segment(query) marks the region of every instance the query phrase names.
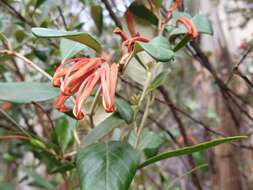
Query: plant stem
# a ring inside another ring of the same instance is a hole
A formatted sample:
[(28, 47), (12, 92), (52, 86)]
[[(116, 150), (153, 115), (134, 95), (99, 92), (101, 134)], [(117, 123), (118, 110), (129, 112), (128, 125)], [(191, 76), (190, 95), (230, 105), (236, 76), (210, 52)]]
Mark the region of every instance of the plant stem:
[(51, 76), (42, 69), (39, 67), (34, 63), (30, 60), (25, 57), (21, 54), (18, 53), (14, 51), (6, 50), (0, 50), (0, 54), (4, 54), (14, 56), (19, 58), (25, 62), (30, 66), (39, 72), (50, 80), (52, 80), (52, 76)]
[(151, 102), (151, 97), (149, 96), (147, 100), (147, 101), (144, 113), (140, 124), (138, 129), (137, 134), (135, 145), (135, 147), (136, 149), (138, 145), (140, 140), (141, 133), (144, 127), (145, 122), (147, 119), (149, 111), (149, 109)]

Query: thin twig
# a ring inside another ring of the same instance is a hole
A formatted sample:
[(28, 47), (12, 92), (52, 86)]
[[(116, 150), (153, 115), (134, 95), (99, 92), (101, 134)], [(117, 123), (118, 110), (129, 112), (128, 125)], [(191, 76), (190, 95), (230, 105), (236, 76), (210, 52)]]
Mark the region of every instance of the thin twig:
[(24, 61), (25, 62), (30, 66), (41, 73), (42, 74), (50, 80), (52, 80), (52, 77), (47, 73), (43, 70), (30, 60), (25, 57), (21, 54), (18, 53), (14, 51), (6, 50), (0, 50), (0, 54), (4, 54), (17, 57)]

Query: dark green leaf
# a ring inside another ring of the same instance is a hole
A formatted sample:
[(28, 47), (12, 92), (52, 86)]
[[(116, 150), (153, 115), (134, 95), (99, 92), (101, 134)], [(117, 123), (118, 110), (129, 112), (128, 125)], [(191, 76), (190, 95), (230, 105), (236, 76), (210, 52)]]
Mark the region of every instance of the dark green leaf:
[(78, 53), (86, 48), (86, 46), (80, 43), (72, 41), (73, 40), (63, 39), (65, 38), (61, 39), (60, 44), (60, 50), (62, 61), (63, 61), (67, 59), (71, 58), (77, 55)]
[(208, 18), (207, 16), (203, 15), (197, 15), (192, 18), (194, 19), (192, 19), (195, 24), (197, 29), (199, 33), (203, 33), (212, 35), (213, 34), (213, 30), (211, 22)]
[(151, 23), (151, 24), (158, 25), (158, 19), (155, 15), (155, 14), (142, 4), (135, 2), (133, 2), (128, 9), (134, 14), (132, 15), (134, 15), (143, 19)]
[(56, 187), (51, 183), (47, 180), (43, 178), (43, 177), (39, 175), (33, 170), (29, 171), (28, 170), (29, 175), (33, 178), (33, 180), (30, 184), (30, 186), (34, 186), (44, 188), (48, 190), (55, 190)]
[(123, 120), (124, 119), (128, 124), (132, 123), (133, 119), (134, 112), (132, 108), (129, 104), (129, 103), (122, 99), (116, 98), (115, 101), (116, 112), (119, 113), (119, 114)]
[(25, 32), (22, 30), (17, 30), (14, 35), (15, 35), (15, 37), (17, 41), (17, 42), (21, 43), (26, 37), (27, 36)]
[[(141, 134), (139, 143), (137, 147), (139, 150), (143, 150), (147, 156), (148, 157), (154, 156), (154, 155), (158, 153), (158, 151), (162, 144), (163, 144), (167, 141), (165, 136), (161, 135), (163, 134), (158, 134), (148, 130), (148, 129), (145, 128), (142, 132)], [(128, 141), (132, 146), (134, 146), (136, 141), (136, 133), (135, 131), (131, 131)]]
[(47, 57), (48, 59), (47, 54), (47, 50), (44, 50), (36, 48), (36, 49), (33, 50), (34, 55), (42, 61), (44, 62), (47, 61)]
[(82, 143), (85, 146), (87, 146), (93, 143), (94, 143), (110, 132), (115, 128), (119, 126), (120, 124), (124, 123), (124, 119), (123, 121), (117, 114), (113, 114), (107, 118), (95, 127), (84, 139)]
[(99, 5), (95, 5), (91, 6), (91, 15), (98, 30), (100, 34), (102, 33), (103, 25), (103, 10), (101, 6)]
[(168, 73), (169, 72), (164, 71), (166, 72), (162, 72), (158, 75), (156, 77), (151, 83), (149, 87), (149, 90), (152, 91), (154, 90), (163, 84), (166, 80)]
[(42, 4), (46, 2), (48, 0), (37, 0), (35, 5), (35, 9), (39, 8)]
[(50, 84), (49, 83), (29, 82), (5, 82), (7, 83), (0, 82), (0, 100), (8, 101), (18, 103), (28, 103), (42, 101), (52, 99), (59, 95), (59, 91)]
[(152, 157), (141, 164), (140, 167), (141, 168), (159, 161), (173, 157), (189, 154), (193, 154), (192, 153), (201, 151), (218, 145), (220, 144), (227, 143), (233, 141), (240, 140), (248, 137), (246, 136), (233, 136), (235, 137), (230, 137), (222, 138), (206, 142), (202, 143), (192, 146), (181, 148), (180, 148), (176, 150), (162, 153), (156, 156)]
[(147, 43), (141, 42), (136, 42), (134, 48), (134, 52), (137, 53), (144, 50), (146, 52), (157, 61), (165, 62), (169, 61), (174, 57), (174, 53), (171, 49), (171, 46), (169, 42), (165, 37), (161, 36), (158, 36), (154, 38)]
[(66, 31), (61, 31), (52, 29), (36, 27), (34, 28), (32, 28), (32, 32), (35, 36), (45, 38), (58, 38), (62, 37), (67, 39), (81, 43), (95, 50), (99, 53), (101, 52), (101, 46), (99, 42), (93, 37), (90, 34), (82, 32)]
[(178, 44), (177, 43), (173, 50), (176, 52), (177, 51), (182, 48), (186, 46), (187, 43), (191, 41), (191, 37), (187, 35), (185, 36), (184, 37)]
[(64, 164), (59, 167), (55, 168), (54, 170), (50, 171), (50, 174), (60, 173), (64, 173), (75, 168), (75, 164), (73, 163), (66, 163), (68, 164)]
[(139, 161), (139, 153), (128, 144), (116, 141), (112, 141), (105, 144), (94, 144), (85, 148), (78, 150), (77, 157), (77, 168), (79, 173), (80, 179), (81, 190), (128, 190), (130, 186), (132, 180), (135, 175), (136, 171)]
[(55, 130), (54, 128), (57, 138), (57, 140), (60, 145), (62, 149), (62, 151), (65, 151), (69, 146), (73, 140), (74, 138), (73, 134), (73, 130), (75, 123), (75, 121), (73, 119), (65, 117), (63, 117), (57, 120)]

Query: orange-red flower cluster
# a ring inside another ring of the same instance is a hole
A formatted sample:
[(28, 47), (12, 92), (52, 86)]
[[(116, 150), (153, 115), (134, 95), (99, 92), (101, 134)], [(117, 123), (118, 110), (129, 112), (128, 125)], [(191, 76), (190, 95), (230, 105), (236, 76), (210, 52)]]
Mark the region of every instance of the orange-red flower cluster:
[(139, 41), (140, 42), (146, 42), (146, 43), (150, 41), (147, 38), (143, 37), (142, 38), (138, 32), (135, 32), (135, 35), (137, 35), (131, 38), (128, 38), (126, 34), (121, 29), (117, 27), (114, 31), (114, 33), (120, 35), (121, 39), (123, 43), (122, 44), (122, 50), (125, 47), (127, 47), (129, 53), (133, 51), (134, 46), (135, 42)]
[(92, 93), (95, 87), (100, 83), (102, 86), (102, 92), (103, 104), (105, 111), (110, 112), (114, 112), (114, 103), (116, 84), (118, 72), (118, 65), (114, 63), (110, 65), (108, 62), (101, 58), (94, 58), (79, 57), (67, 60), (60, 65), (57, 69), (53, 77), (53, 86), (61, 88), (61, 93), (56, 100), (55, 105), (56, 109), (62, 112), (67, 112), (72, 110), (66, 106), (65, 102), (69, 97), (74, 96), (75, 98), (73, 113), (78, 120), (83, 119), (84, 115), (82, 108), (88, 98)]
[(177, 21), (177, 25), (179, 22), (181, 23), (186, 27), (188, 31), (188, 36), (189, 34), (192, 38), (196, 38), (198, 36), (198, 32), (196, 27), (192, 20), (189, 19), (185, 17), (181, 16)]

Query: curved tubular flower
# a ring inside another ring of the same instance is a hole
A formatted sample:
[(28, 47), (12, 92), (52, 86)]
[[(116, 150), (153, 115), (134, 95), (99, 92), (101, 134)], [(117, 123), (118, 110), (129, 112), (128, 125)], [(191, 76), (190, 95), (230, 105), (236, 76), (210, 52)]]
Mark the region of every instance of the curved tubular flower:
[(136, 34), (137, 36), (130, 38), (128, 38), (124, 31), (123, 31), (119, 28), (117, 27), (114, 31), (115, 34), (119, 34), (121, 36), (122, 42), (122, 49), (126, 46), (128, 50), (129, 53), (133, 51), (134, 46), (135, 42), (139, 41), (140, 42), (145, 42), (145, 43), (149, 42), (149, 39), (148, 39), (144, 37), (139, 36), (139, 35), (138, 31)]
[(118, 27), (116, 27), (113, 32), (116, 34), (120, 35), (122, 42), (126, 41), (128, 38), (126, 34)]
[(69, 59), (61, 64), (57, 69), (55, 74), (53, 78), (53, 85), (61, 88), (61, 93), (55, 102), (55, 108), (62, 112), (67, 112), (71, 110), (65, 106), (65, 101), (71, 96), (75, 96), (75, 102), (73, 112), (74, 116), (79, 120), (83, 119), (85, 114), (82, 110), (83, 105), (84, 105), (88, 98), (92, 93), (97, 84), (101, 82), (102, 88), (103, 105), (107, 113), (108, 112), (114, 112), (114, 99), (117, 79), (118, 71), (118, 65), (114, 63), (115, 64), (110, 65), (107, 61), (101, 58), (82, 58), (78, 57), (78, 58)]
[(76, 96), (74, 110), (73, 108), (73, 113), (78, 120), (79, 120), (83, 119), (84, 115), (82, 108), (84, 104), (87, 100), (89, 96), (90, 96), (93, 90), (98, 82), (100, 77), (99, 72), (95, 72), (97, 73), (94, 73), (89, 76), (84, 80), (79, 89)]
[(127, 9), (125, 16), (126, 21), (128, 29), (132, 37), (133, 36), (139, 36), (139, 34), (140, 33), (136, 32), (133, 20), (132, 13), (128, 10)]
[(81, 60), (77, 62), (68, 70), (65, 76), (64, 80), (61, 85), (61, 89), (62, 91), (65, 95), (69, 95), (73, 94), (74, 86), (88, 76), (102, 64), (102, 60), (99, 58), (89, 58), (91, 59), (87, 62), (86, 60), (83, 61)]
[(192, 38), (196, 38), (198, 36), (198, 32), (196, 27), (194, 23), (189, 19), (185, 17), (181, 16), (177, 21), (177, 24), (180, 22), (186, 27), (188, 31), (188, 36), (189, 34)]
[(101, 76), (102, 94), (103, 102), (103, 106), (106, 112), (114, 112), (115, 108), (114, 107), (115, 95), (116, 85), (118, 73), (118, 65), (114, 63), (111, 66), (107, 63), (106, 63), (102, 65), (101, 72), (100, 76)]
[(139, 36), (135, 37), (129, 39), (122, 43), (122, 49), (125, 45), (128, 49), (128, 51), (129, 53), (133, 51), (135, 42), (144, 42), (146, 43), (150, 41), (146, 38), (144, 37), (137, 37)]
[(61, 78), (65, 76), (67, 71), (68, 71), (68, 68), (64, 68), (64, 66), (68, 65), (67, 64), (75, 62), (81, 60), (79, 59), (83, 59), (85, 58), (76, 57), (78, 58), (69, 59), (60, 64), (57, 68), (54, 75), (52, 80), (53, 84), (53, 86), (58, 87), (60, 87), (61, 83)]
[(65, 102), (69, 97), (70, 96), (65, 96), (62, 92), (57, 98), (55, 101), (54, 105), (56, 109), (60, 111), (61, 112), (67, 112), (71, 110), (65, 106)]

